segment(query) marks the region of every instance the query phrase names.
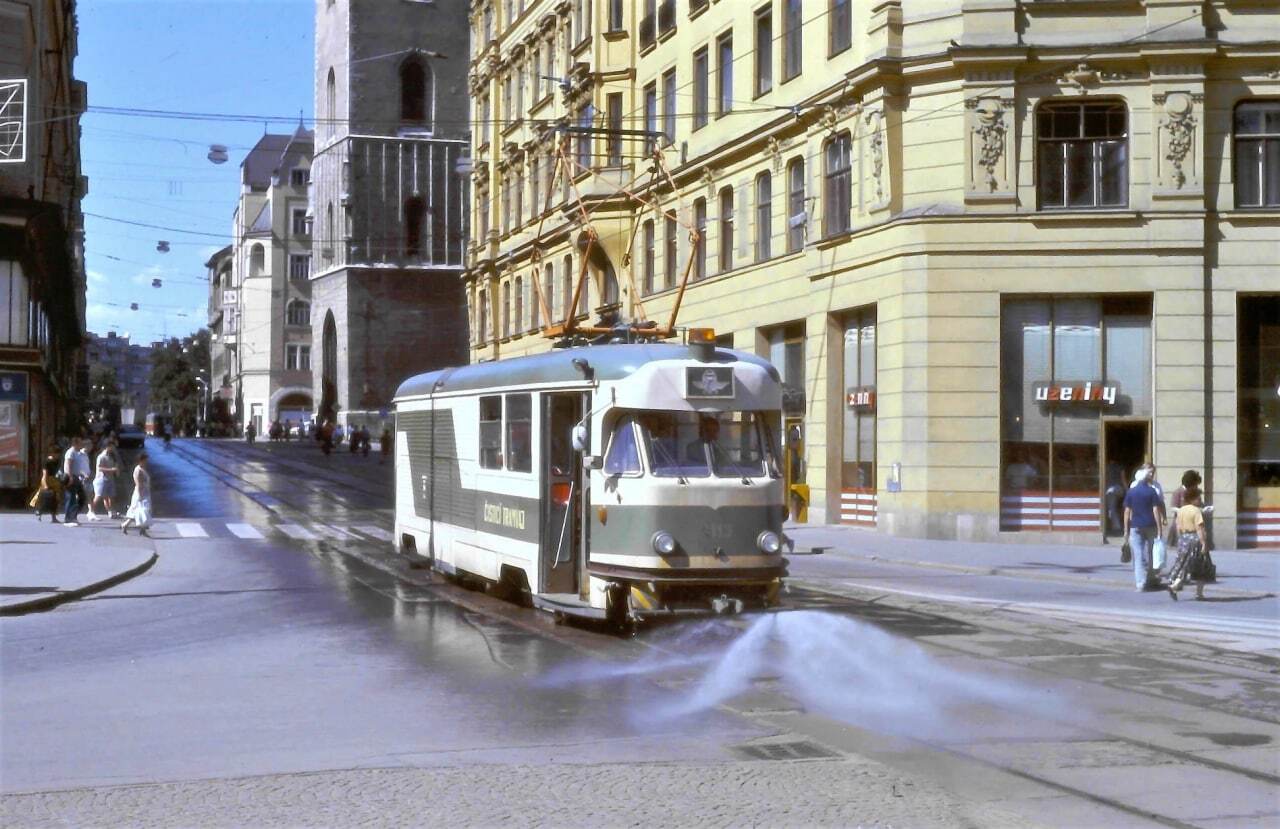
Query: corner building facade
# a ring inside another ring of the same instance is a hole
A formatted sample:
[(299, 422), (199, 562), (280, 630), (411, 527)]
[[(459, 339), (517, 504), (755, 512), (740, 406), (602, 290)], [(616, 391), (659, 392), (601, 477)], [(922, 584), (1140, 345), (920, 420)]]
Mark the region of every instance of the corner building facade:
[[(685, 1), (583, 4), (584, 30), (574, 29), (578, 5), (530, 3), (508, 24), (499, 8), (476, 4), (473, 26), (494, 26), (471, 63), (477, 126), (474, 135), (476, 229), (467, 271), (474, 361), (548, 349), (538, 332), (547, 316), (562, 319), (583, 247), (579, 196), (600, 239), (579, 314), (617, 310), (624, 318), (666, 320), (686, 266), (692, 274), (678, 323), (714, 327), (724, 343), (769, 357), (788, 385), (786, 467), (796, 512), (810, 523), (853, 523), (896, 535), (956, 539), (1093, 543), (1118, 528), (1118, 503), (1136, 466), (1151, 458), (1170, 492), (1184, 469), (1198, 469), (1216, 511), (1212, 531), (1219, 547), (1280, 545), (1280, 82), (1280, 9), (1254, 0), (1169, 0), (1084, 4), (1018, 0), (772, 0), (756, 3)], [(643, 149), (610, 133), (573, 137), (576, 179), (568, 189), (539, 176), (555, 146), (539, 123), (556, 121), (657, 132), (671, 180), (652, 181)], [(551, 92), (527, 90), (563, 67), (563, 82)]]
[(361, 421), (388, 408), (396, 387), (409, 375), (466, 362), (466, 312), (460, 284), (466, 234), (466, 179), (458, 170), (467, 148), (466, 56), (469, 49), (466, 4), (463, 0), (441, 0), (433, 3), (374, 0), (316, 0), (315, 90), (317, 127), (310, 202), (312, 237), (312, 312), (315, 402), (321, 417)]

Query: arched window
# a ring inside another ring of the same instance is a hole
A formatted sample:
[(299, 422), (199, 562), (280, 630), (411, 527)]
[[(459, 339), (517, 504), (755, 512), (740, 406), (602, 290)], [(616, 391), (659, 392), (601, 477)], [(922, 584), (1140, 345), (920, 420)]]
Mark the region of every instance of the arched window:
[(429, 126), (431, 122), (432, 100), (432, 77), (430, 69), (419, 57), (412, 57), (404, 62), (400, 69), (401, 113), (401, 119), (405, 121)]
[(334, 255), (333, 251), (335, 244), (334, 212), (333, 205), (331, 202), (327, 206), (326, 211), (325, 242), (328, 248), (326, 252), (329, 258), (332, 259)]
[(295, 299), (288, 303), (286, 311), (286, 324), (293, 326), (310, 326), (310, 307), (309, 303)]
[(251, 277), (257, 277), (263, 275), (265, 268), (265, 252), (262, 244), (254, 244), (250, 250), (249, 271)]
[(404, 212), (405, 240), (405, 256), (410, 257), (420, 257), (423, 253), (422, 236), (424, 228), (425, 204), (420, 197), (412, 197), (405, 203)]
[(336, 325), (332, 311), (328, 311), (325, 317), (322, 336), (322, 380), (320, 414), (323, 419), (333, 417), (336, 412), (337, 400), (337, 389), (336, 385), (337, 373), (337, 348)]
[(332, 135), (335, 129), (336, 109), (336, 80), (333, 68), (329, 68), (326, 84), (326, 109), (324, 115), (326, 119), (325, 130), (326, 134)]

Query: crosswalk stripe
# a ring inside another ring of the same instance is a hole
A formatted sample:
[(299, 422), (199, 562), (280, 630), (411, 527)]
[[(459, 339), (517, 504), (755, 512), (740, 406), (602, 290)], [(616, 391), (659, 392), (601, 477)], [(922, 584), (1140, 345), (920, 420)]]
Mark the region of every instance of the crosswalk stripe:
[(251, 525), (242, 523), (228, 523), (226, 525), (228, 530), (241, 539), (259, 540), (264, 538), (263, 534)]
[(207, 538), (208, 534), (200, 524), (196, 523), (177, 523), (175, 526), (180, 536), (187, 538)]
[(373, 525), (354, 525), (352, 529), (381, 541), (389, 542), (393, 540), (393, 535), (384, 529)]
[(318, 537), (305, 527), (295, 524), (278, 524), (277, 529), (294, 539), (307, 540), (314, 540)]
[(317, 524), (316, 531), (320, 533), (325, 537), (334, 538), (342, 540), (355, 539), (360, 538), (349, 531), (331, 525)]

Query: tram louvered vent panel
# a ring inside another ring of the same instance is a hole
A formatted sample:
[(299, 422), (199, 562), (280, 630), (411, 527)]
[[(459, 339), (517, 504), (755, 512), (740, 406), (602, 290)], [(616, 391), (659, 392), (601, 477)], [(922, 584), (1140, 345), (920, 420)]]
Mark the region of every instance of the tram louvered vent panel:
[(839, 758), (840, 754), (815, 743), (807, 741), (796, 741), (794, 742), (768, 743), (735, 747), (734, 751), (748, 759), (770, 761)]

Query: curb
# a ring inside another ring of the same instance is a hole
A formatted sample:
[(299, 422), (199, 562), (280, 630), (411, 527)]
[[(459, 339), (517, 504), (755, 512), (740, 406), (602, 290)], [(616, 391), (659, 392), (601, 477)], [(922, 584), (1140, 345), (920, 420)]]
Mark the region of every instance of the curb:
[(130, 569), (89, 585), (72, 590), (50, 594), (26, 601), (17, 602), (0, 607), (0, 616), (17, 616), (35, 612), (47, 611), (66, 602), (77, 600), (89, 595), (103, 591), (138, 576), (150, 569), (158, 559), (158, 554), (153, 551), (149, 559)]
[[(872, 554), (859, 553), (830, 547), (828, 552), (868, 561), (976, 575), (986, 575), (1074, 585), (1079, 585), (1125, 587), (1129, 583), (1085, 575), (1078, 577), (1031, 572), (999, 565), (980, 566), (955, 564), (950, 563), (899, 559)], [(1275, 595), (1272, 591), (1252, 591), (1227, 587), (1214, 587), (1215, 592), (1233, 596), (1265, 598)]]

